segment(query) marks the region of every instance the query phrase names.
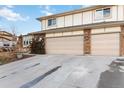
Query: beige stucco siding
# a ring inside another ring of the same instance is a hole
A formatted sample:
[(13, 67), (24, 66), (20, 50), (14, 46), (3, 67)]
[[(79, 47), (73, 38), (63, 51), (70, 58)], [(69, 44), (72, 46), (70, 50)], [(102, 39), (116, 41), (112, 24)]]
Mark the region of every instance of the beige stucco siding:
[(65, 16), (65, 27), (70, 26), (72, 26), (72, 15), (67, 15), (69, 16)]
[(53, 37), (54, 36), (55, 37), (59, 37), (63, 35), (63, 33), (61, 32), (59, 33), (54, 33)]
[(46, 37), (54, 37), (54, 33), (48, 33), (50, 34), (46, 34)]
[(84, 34), (83, 30), (81, 31), (74, 31), (73, 30), (72, 35), (83, 35)]
[(96, 34), (107, 33), (120, 32), (121, 32), (121, 28), (119, 27), (109, 27), (105, 28), (93, 29), (91, 30), (91, 34)]
[(119, 27), (108, 27), (110, 28), (105, 28), (105, 32), (121, 32), (121, 28)]
[(42, 30), (45, 30), (46, 28), (46, 20), (42, 20), (41, 24), (42, 26), (41, 25)]
[(93, 29), (91, 30), (91, 34), (93, 34), (104, 33), (104, 31), (105, 33), (104, 28), (100, 28), (98, 29)]
[(77, 13), (79, 14), (74, 14), (73, 17), (73, 25), (82, 25), (82, 19), (83, 21), (82, 13)]
[(124, 6), (123, 5), (119, 5), (118, 8), (118, 21), (120, 21), (124, 20)]
[(63, 32), (63, 36), (68, 36), (72, 35), (72, 32)]
[(60, 27), (64, 27), (64, 17), (58, 17), (57, 20), (57, 27), (59, 28)]
[(56, 25), (52, 26), (48, 26), (48, 19), (44, 20), (42, 20), (42, 28), (43, 30), (48, 29), (58, 28), (62, 27), (75, 26), (80, 25), (91, 24), (103, 22), (116, 21), (123, 21), (124, 19), (124, 6), (122, 5), (116, 5), (114, 6), (109, 6), (111, 9), (111, 13), (109, 17), (100, 19), (95, 19), (95, 14), (96, 10), (91, 10), (78, 13), (68, 15), (64, 16), (56, 17), (57, 23)]
[(92, 11), (86, 11), (88, 12), (83, 12), (83, 21), (82, 19), (83, 23), (84, 24), (91, 24), (92, 22)]
[(111, 16), (109, 18), (103, 19), (106, 21), (118, 21), (118, 7), (116, 6), (112, 6), (111, 9)]

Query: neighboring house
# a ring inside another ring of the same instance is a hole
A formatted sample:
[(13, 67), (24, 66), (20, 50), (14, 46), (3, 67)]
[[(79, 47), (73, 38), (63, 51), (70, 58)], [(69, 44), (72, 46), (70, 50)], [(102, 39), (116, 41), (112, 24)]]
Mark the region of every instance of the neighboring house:
[(23, 48), (25, 48), (29, 46), (30, 46), (31, 41), (32, 43), (33, 35), (28, 34), (26, 35), (22, 35), (22, 38)]
[(15, 46), (16, 42), (16, 37), (11, 34), (11, 33), (4, 31), (0, 31), (0, 48), (3, 47), (11, 47)]
[(40, 33), (46, 34), (45, 35), (45, 44), (46, 54), (65, 54), (84, 55), (116, 55), (114, 56), (124, 55), (124, 6), (122, 5), (96, 5), (98, 6), (93, 6), (76, 10), (58, 14), (48, 16), (44, 16), (39, 18), (37, 18), (41, 23), (42, 27), (42, 31)]

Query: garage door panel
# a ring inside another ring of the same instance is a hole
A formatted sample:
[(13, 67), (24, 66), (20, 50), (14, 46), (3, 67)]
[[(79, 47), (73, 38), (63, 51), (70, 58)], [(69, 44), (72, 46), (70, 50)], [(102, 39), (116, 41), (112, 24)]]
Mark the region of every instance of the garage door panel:
[(73, 36), (71, 37), (64, 37), (54, 38), (56, 37), (52, 38), (47, 38), (46, 41), (46, 50), (47, 54), (83, 54), (83, 36)]
[(92, 55), (119, 55), (119, 33), (113, 33), (111, 34), (106, 34), (92, 35), (92, 38), (91, 41), (92, 39), (91, 44), (91, 51)]

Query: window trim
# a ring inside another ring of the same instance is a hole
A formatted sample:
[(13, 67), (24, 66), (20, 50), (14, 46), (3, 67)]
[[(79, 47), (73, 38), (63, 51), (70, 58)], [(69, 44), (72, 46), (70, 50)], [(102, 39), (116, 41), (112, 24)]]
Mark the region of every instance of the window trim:
[[(97, 21), (104, 20), (112, 18), (112, 8), (110, 7), (106, 7), (104, 8), (96, 9), (94, 12), (94, 21)], [(102, 10), (103, 14), (102, 12), (102, 18), (100, 19), (96, 19), (95, 15), (96, 16), (95, 14), (97, 10)], [(108, 8), (109, 8), (110, 8), (110, 16), (106, 17), (105, 18), (104, 14), (103, 10)]]
[[(111, 17), (112, 13), (111, 11), (113, 10), (109, 7), (106, 8), (103, 8), (103, 15), (104, 19), (109, 18)], [(109, 8), (110, 10), (110, 15), (106, 17), (104, 15), (104, 10)]]
[[(54, 18), (51, 18), (47, 20), (47, 27), (52, 27), (57, 25), (57, 20), (58, 19)], [(56, 23), (54, 25), (52, 22), (52, 25), (48, 25), (48, 21), (50, 20), (54, 20), (55, 19), (56, 21)]]
[[(103, 19), (103, 9), (97, 9), (96, 9), (94, 13), (94, 19), (97, 20), (102, 20)], [(102, 18), (96, 18), (96, 12), (99, 10), (101, 10), (102, 12)]]

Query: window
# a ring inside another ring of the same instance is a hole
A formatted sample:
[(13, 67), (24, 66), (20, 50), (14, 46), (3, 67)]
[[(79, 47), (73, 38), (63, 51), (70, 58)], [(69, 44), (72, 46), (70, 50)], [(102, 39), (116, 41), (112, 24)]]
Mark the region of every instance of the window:
[(100, 10), (96, 10), (95, 15), (95, 19), (102, 19), (103, 17), (103, 12), (101, 8)]
[(28, 41), (26, 41), (26, 45), (28, 45)]
[(95, 17), (96, 21), (98, 19), (103, 19), (109, 17), (110, 17), (111, 9), (109, 8), (104, 8), (102, 9), (96, 10), (95, 13)]
[(104, 10), (103, 8), (103, 13), (104, 17), (109, 17), (110, 15), (110, 8), (105, 8)]
[(4, 44), (5, 47), (11, 46), (8, 44)]
[(24, 40), (24, 44), (25, 46), (25, 42)]
[(51, 26), (56, 25), (56, 19), (49, 19), (48, 22), (48, 26)]

